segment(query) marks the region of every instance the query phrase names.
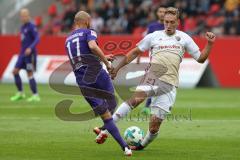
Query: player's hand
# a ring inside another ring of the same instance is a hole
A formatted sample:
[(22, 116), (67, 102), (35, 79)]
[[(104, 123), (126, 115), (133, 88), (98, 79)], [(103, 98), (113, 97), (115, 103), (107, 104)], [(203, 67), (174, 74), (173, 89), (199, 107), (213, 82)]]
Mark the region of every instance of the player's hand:
[(206, 38), (209, 43), (214, 43), (216, 39), (216, 35), (214, 33), (210, 32), (206, 32), (205, 38)]
[(32, 50), (31, 48), (27, 48), (25, 51), (25, 55), (27, 55), (27, 56), (31, 54)]
[(113, 60), (115, 59), (113, 54), (109, 54), (111, 55), (106, 55), (107, 60), (111, 62), (115, 61)]
[(113, 68), (110, 62), (109, 61), (106, 65), (106, 67), (109, 73), (111, 74), (111, 73), (113, 69)]
[(117, 75), (118, 71), (116, 68), (113, 68), (113, 69), (110, 74), (111, 75), (111, 79), (114, 80)]

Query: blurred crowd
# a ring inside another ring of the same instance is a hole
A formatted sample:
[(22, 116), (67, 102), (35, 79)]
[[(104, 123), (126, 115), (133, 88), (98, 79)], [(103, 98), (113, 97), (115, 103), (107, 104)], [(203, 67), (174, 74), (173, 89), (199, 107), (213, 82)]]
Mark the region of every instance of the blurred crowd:
[(179, 8), (181, 15), (179, 30), (184, 31), (191, 35), (200, 35), (208, 31), (212, 31), (218, 35), (240, 35), (240, 0), (57, 0), (49, 6), (48, 13), (34, 18), (36, 24), (42, 34), (49, 35), (58, 35), (65, 34), (72, 30), (73, 26), (73, 19), (76, 12), (82, 10), (89, 12), (92, 17), (92, 28), (98, 32), (98, 34), (143, 34), (147, 27), (151, 22), (156, 21), (155, 12), (159, 5), (166, 6), (173, 6)]

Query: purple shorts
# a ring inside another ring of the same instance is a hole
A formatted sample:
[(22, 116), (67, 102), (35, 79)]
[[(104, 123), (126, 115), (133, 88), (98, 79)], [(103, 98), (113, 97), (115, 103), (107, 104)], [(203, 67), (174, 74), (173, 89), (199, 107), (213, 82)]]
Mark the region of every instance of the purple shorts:
[(36, 69), (36, 62), (37, 58), (36, 54), (33, 53), (28, 56), (24, 55), (25, 54), (20, 54), (18, 57), (15, 67), (15, 68), (24, 69), (28, 71), (35, 71)]
[(96, 114), (100, 115), (106, 112), (107, 110), (113, 113), (115, 109), (117, 104), (116, 99), (114, 95), (114, 88), (110, 78), (107, 72), (103, 69), (96, 70), (92, 70), (85, 66), (78, 69), (80, 70), (75, 71), (76, 80), (82, 94), (93, 109), (95, 113)]

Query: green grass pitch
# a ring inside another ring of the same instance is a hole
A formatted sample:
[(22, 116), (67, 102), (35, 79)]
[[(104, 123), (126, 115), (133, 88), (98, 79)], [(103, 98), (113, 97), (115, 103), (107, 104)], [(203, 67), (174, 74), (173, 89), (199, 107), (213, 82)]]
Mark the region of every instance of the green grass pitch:
[[(171, 159), (178, 160), (235, 160), (240, 159), (240, 89), (207, 89), (203, 88), (190, 90), (184, 89), (179, 89), (176, 102), (171, 115), (162, 125), (159, 137), (143, 151), (134, 152), (132, 157), (124, 157), (123, 153), (111, 136), (104, 145), (98, 145), (94, 143), (95, 136), (92, 132), (92, 127), (103, 124), (99, 118), (84, 122), (68, 122), (58, 119), (55, 114), (55, 105), (61, 100), (66, 98), (73, 99), (74, 103), (71, 109), (72, 113), (77, 113), (88, 110), (90, 108), (81, 96), (72, 96), (60, 94), (50, 89), (48, 85), (39, 85), (39, 91), (42, 99), (40, 103), (28, 103), (24, 100), (17, 102), (10, 102), (9, 98), (16, 90), (14, 84), (0, 84), (0, 160), (83, 160), (94, 159), (101, 160), (106, 159), (110, 160), (115, 159), (128, 159), (137, 160), (141, 159), (148, 160), (167, 160)], [(137, 119), (135, 115), (135, 118), (119, 121), (118, 126), (122, 134), (127, 127), (134, 125), (138, 126), (146, 131), (148, 127), (148, 122), (143, 119)], [(27, 95), (29, 95), (29, 88), (26, 84), (24, 87)], [(132, 114), (137, 114), (142, 106)]]

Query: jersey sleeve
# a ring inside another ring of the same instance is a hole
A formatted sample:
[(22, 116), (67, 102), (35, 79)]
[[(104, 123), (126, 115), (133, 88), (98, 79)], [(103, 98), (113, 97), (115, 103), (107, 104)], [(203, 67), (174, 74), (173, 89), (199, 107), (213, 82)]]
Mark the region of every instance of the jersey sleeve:
[(97, 33), (93, 30), (89, 30), (89, 32), (87, 32), (87, 40), (88, 42), (92, 40), (97, 40)]
[(151, 45), (151, 42), (152, 34), (149, 34), (145, 36), (141, 41), (136, 44), (136, 45), (139, 49), (140, 50), (143, 52), (144, 52), (150, 49)]
[(194, 41), (190, 36), (186, 35), (186, 40), (187, 38), (185, 49), (186, 47), (186, 51), (196, 60), (198, 60), (199, 56), (200, 58), (201, 53), (198, 46), (197, 45)]

